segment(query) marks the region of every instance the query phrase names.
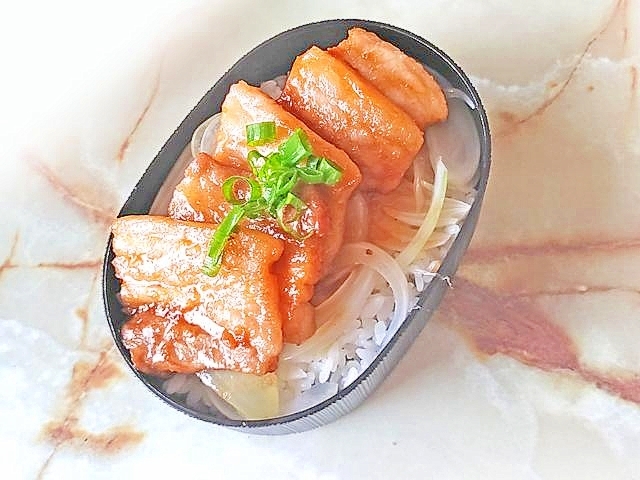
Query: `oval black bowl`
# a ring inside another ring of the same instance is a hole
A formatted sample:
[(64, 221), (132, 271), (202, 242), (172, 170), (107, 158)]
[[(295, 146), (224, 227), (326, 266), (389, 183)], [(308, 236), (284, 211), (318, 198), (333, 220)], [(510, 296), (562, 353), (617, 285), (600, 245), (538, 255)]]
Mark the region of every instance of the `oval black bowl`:
[(481, 146), (481, 154), (475, 200), (459, 234), (443, 261), (436, 279), (429, 284), (419, 297), (419, 308), (414, 310), (369, 367), (350, 385), (322, 403), (297, 413), (272, 419), (245, 421), (230, 419), (220, 413), (203, 412), (189, 407), (179, 398), (166, 393), (161, 389), (162, 380), (139, 372), (134, 368), (128, 351), (123, 345), (119, 330), (126, 319), (118, 299), (119, 286), (111, 262), (113, 258), (110, 238), (105, 255), (103, 269), (103, 297), (107, 319), (117, 347), (135, 374), (153, 393), (173, 407), (193, 417), (216, 424), (260, 434), (280, 434), (304, 431), (330, 422), (355, 408), (378, 386), (402, 357), (439, 304), (448, 284), (440, 279), (452, 277), (470, 241), (477, 222), (489, 173), (491, 143), (488, 122), (479, 96), (464, 72), (444, 53), (431, 43), (410, 32), (394, 26), (377, 22), (360, 20), (328, 20), (301, 26), (284, 32), (266, 41), (241, 58), (206, 94), (173, 133), (149, 166), (120, 211), (119, 216), (148, 213), (156, 195), (175, 163), (189, 143), (195, 128), (212, 115), (218, 112), (230, 86), (241, 79), (255, 85), (288, 72), (295, 57), (313, 45), (323, 48), (337, 44), (345, 37), (349, 28), (359, 26), (375, 33), (438, 73), (454, 87), (466, 93), (475, 106), (471, 111)]

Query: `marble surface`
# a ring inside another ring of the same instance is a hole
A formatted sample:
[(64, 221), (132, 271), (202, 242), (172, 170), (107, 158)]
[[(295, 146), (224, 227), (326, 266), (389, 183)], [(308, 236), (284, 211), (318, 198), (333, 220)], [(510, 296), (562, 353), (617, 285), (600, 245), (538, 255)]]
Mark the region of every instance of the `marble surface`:
[[(239, 0), (150, 2), (143, 0), (98, 3), (64, 0), (60, 2), (25, 2), (5, 8), (0, 20), (0, 53), (5, 67), (0, 86), (2, 160), (0, 164), (0, 378), (0, 477), (21, 479), (169, 477), (337, 479), (346, 478), (413, 478), (640, 479), (640, 149), (639, 60), (640, 4), (637, 0), (509, 1), (254, 2)], [(494, 140), (493, 168), (485, 206), (474, 241), (440, 310), (387, 381), (365, 404), (335, 423), (301, 434), (276, 437), (252, 436), (192, 420), (161, 403), (135, 380), (113, 347), (101, 304), (99, 272), (109, 224), (145, 167), (175, 127), (210, 86), (243, 52), (279, 31), (314, 19), (356, 17), (386, 21), (410, 29), (441, 46), (468, 72), (488, 108)]]

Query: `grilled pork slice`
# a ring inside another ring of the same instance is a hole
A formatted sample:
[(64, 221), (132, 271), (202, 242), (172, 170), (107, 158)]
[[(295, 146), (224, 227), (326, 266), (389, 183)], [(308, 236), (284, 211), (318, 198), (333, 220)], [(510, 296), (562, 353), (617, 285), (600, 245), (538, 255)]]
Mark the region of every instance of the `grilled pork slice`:
[[(258, 88), (241, 81), (232, 86), (222, 105), (220, 121), (214, 155), (216, 162), (242, 169), (248, 169), (247, 159), (248, 152), (255, 148), (265, 155), (272, 152), (298, 128), (304, 130), (315, 155), (326, 157), (341, 170), (342, 176), (339, 182), (332, 186), (321, 185), (303, 189), (302, 196), (308, 191), (317, 193), (325, 202), (329, 223), (318, 228), (316, 234), (323, 238), (322, 242), (324, 259), (328, 262), (334, 257), (342, 242), (344, 223), (345, 207), (351, 195), (361, 182), (360, 170), (345, 152), (324, 140), (304, 123), (284, 109)], [(249, 147), (246, 142), (246, 124), (273, 120), (277, 124), (275, 140), (259, 147)]]
[(446, 100), (442, 90), (431, 74), (419, 63), (391, 44), (381, 39), (375, 34), (360, 28), (351, 28), (348, 33), (348, 37), (336, 46), (327, 50), (330, 54), (348, 64), (356, 70), (394, 103), (409, 114), (418, 126), (423, 130), (430, 125), (446, 119), (448, 112)]
[[(330, 259), (335, 255), (342, 242), (345, 208), (352, 193), (359, 185), (362, 178), (359, 169), (346, 153), (323, 139), (308, 126), (283, 108), (275, 101), (258, 88), (241, 81), (232, 85), (222, 105), (221, 114), (214, 157), (218, 163), (248, 170), (247, 157), (249, 151), (255, 149), (266, 155), (274, 151), (298, 128), (304, 130), (315, 155), (325, 157), (340, 169), (342, 173), (341, 180), (334, 186), (319, 186), (315, 189), (325, 198), (329, 217), (329, 224), (317, 233), (324, 238), (325, 253)], [(276, 136), (274, 140), (259, 147), (249, 147), (246, 142), (246, 124), (270, 121), (276, 122)]]
[(313, 47), (295, 59), (279, 101), (285, 108), (312, 128), (322, 137), (346, 152), (362, 171), (363, 175), (362, 185), (365, 189), (388, 192), (396, 188), (424, 141), (423, 133), (408, 114), (397, 106), (350, 66), (317, 47)]
[[(192, 222), (181, 222), (166, 217), (144, 216), (129, 216), (117, 219), (112, 226), (115, 273), (121, 282), (120, 301), (136, 315), (123, 327), (122, 335), (127, 347), (136, 351), (134, 358), (137, 367), (145, 371), (198, 371), (202, 366), (260, 374), (274, 370), (282, 347), (282, 320), (279, 303), (279, 285), (271, 267), (283, 253), (283, 242), (269, 235), (242, 228), (231, 236), (225, 248), (221, 270), (214, 278), (201, 273), (214, 225)], [(156, 353), (172, 347), (177, 353), (171, 361)], [(194, 345), (199, 342), (208, 345), (207, 354), (200, 358)], [(159, 344), (168, 340), (160, 332), (164, 332), (177, 344), (171, 347)], [(153, 318), (141, 313), (153, 309)], [(150, 330), (143, 330), (143, 324), (153, 326)], [(158, 318), (163, 318), (165, 323), (160, 326)], [(205, 341), (204, 333), (212, 338)]]
[(222, 330), (220, 336), (211, 335), (199, 326), (188, 323), (180, 313), (169, 315), (155, 308), (135, 313), (122, 327), (122, 336), (125, 346), (129, 349), (133, 363), (139, 371), (152, 374), (171, 373), (185, 373), (189, 374), (211, 369), (228, 369), (261, 375), (275, 370), (277, 366), (277, 357), (270, 357), (265, 360), (260, 360), (256, 347), (252, 344), (248, 332)]
[(234, 175), (247, 176), (251, 175), (249, 171), (237, 167), (222, 165), (214, 161), (212, 157), (205, 153), (199, 153), (197, 157), (191, 161), (185, 170), (183, 180), (176, 186), (168, 207), (168, 213), (170, 217), (180, 220), (203, 222), (219, 224), (231, 208), (231, 206), (224, 197), (221, 187), (226, 179)]
[[(280, 307), (283, 318), (283, 336), (285, 342), (299, 344), (312, 335), (316, 330), (313, 306), (309, 302), (314, 294), (314, 286), (322, 276), (328, 255), (327, 250), (336, 248), (336, 239), (323, 234), (330, 228), (330, 224), (326, 196), (321, 195), (319, 186), (306, 186), (301, 194), (308, 207), (302, 221), (313, 226), (318, 233), (303, 240), (296, 240), (281, 230), (276, 221), (269, 218), (250, 219), (244, 223), (247, 228), (267, 233), (284, 242), (284, 251), (279, 260), (274, 264), (273, 271), (277, 277), (280, 296)], [(185, 172), (185, 177), (177, 187), (169, 206), (169, 216), (178, 219), (219, 223), (232, 207), (222, 196), (221, 185), (231, 175), (249, 175), (243, 170), (218, 164), (215, 160), (204, 152), (191, 162)]]
[(342, 244), (345, 211), (348, 200), (361, 180), (359, 169), (344, 152), (324, 140), (259, 89), (241, 81), (231, 87), (222, 107), (214, 159), (205, 154), (200, 154), (187, 169), (183, 181), (176, 187), (169, 211), (171, 216), (187, 220), (217, 221), (229, 207), (221, 196), (220, 185), (231, 175), (247, 175), (248, 166), (246, 158), (251, 148), (246, 143), (246, 124), (273, 120), (277, 125), (275, 141), (255, 148), (265, 155), (273, 151), (299, 127), (306, 132), (314, 154), (326, 157), (343, 171), (341, 179), (335, 186), (317, 185), (303, 186), (298, 193), (308, 206), (302, 221), (315, 232), (310, 237), (299, 241), (281, 231), (276, 222), (266, 219), (247, 222), (247, 226), (269, 233), (285, 241), (284, 253), (273, 269), (278, 274), (281, 293), (281, 310), (283, 314), (283, 334), (286, 342), (299, 344), (315, 332), (314, 309), (309, 303), (313, 296), (314, 288)]

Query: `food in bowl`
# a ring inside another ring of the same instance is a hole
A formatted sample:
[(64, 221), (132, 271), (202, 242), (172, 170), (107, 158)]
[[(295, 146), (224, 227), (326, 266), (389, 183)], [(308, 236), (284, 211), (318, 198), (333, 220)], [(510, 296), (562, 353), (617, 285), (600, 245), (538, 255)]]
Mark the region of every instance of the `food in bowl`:
[(419, 294), (433, 278), (472, 206), (481, 143), (469, 112), (475, 105), (465, 94), (376, 34), (357, 27), (350, 29), (347, 38), (327, 50), (312, 45), (295, 59), (287, 75), (254, 86), (240, 80), (231, 86), (218, 113), (193, 132), (190, 161), (166, 206), (166, 215), (128, 215), (115, 220), (112, 230), (113, 267), (121, 285), (119, 298), (129, 317), (118, 332), (136, 370), (162, 379), (162, 387), (170, 396), (182, 395), (191, 407), (215, 409), (234, 419), (249, 420), (282, 418), (320, 403), (348, 388), (395, 335), (416, 305)]

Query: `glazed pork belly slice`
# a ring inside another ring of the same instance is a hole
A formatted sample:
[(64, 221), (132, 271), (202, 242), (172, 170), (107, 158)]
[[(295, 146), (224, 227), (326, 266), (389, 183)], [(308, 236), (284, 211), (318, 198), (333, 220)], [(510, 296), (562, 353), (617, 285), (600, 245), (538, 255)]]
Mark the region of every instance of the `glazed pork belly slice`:
[(168, 213), (170, 217), (180, 220), (203, 222), (219, 224), (230, 210), (231, 206), (225, 199), (221, 189), (222, 185), (227, 178), (238, 175), (243, 176), (250, 176), (250, 171), (232, 166), (218, 164), (209, 154), (200, 152), (189, 164), (185, 170), (183, 178), (175, 189), (168, 207)]
[(233, 334), (227, 330), (223, 330), (220, 336), (211, 335), (199, 326), (188, 323), (180, 313), (167, 314), (157, 307), (135, 313), (124, 325), (121, 330), (123, 342), (130, 352), (133, 363), (139, 371), (150, 374), (179, 373), (191, 374), (209, 369), (226, 369), (261, 375), (276, 370), (278, 357), (271, 357), (261, 360), (256, 348), (251, 342), (248, 335)]
[(351, 28), (348, 33), (348, 37), (336, 46), (328, 49), (330, 54), (348, 64), (357, 71), (400, 108), (407, 112), (422, 130), (432, 124), (445, 120), (448, 114), (448, 108), (443, 91), (431, 74), (419, 63), (391, 44), (381, 39), (375, 34), (359, 28)]
[[(315, 226), (320, 234), (315, 234), (303, 240), (296, 240), (282, 231), (275, 220), (269, 218), (247, 219), (244, 224), (248, 229), (264, 232), (284, 242), (283, 254), (273, 267), (273, 272), (277, 276), (280, 299), (280, 308), (283, 318), (283, 336), (285, 342), (299, 344), (312, 335), (316, 330), (314, 310), (313, 306), (309, 303), (314, 293), (314, 286), (322, 276), (328, 249), (336, 248), (328, 243), (336, 238), (320, 235), (329, 228), (328, 209), (325, 199), (319, 192), (320, 188), (311, 185), (303, 188), (301, 195), (308, 207), (303, 216), (303, 222)], [(178, 219), (219, 223), (232, 207), (224, 198), (221, 188), (223, 181), (233, 175), (250, 175), (245, 170), (221, 165), (206, 153), (200, 153), (186, 169), (184, 178), (176, 188), (169, 206), (169, 216)]]
[[(226, 245), (220, 272), (214, 278), (201, 273), (211, 236), (216, 226), (211, 224), (178, 221), (166, 217), (144, 216), (128, 216), (117, 219), (112, 226), (115, 274), (121, 283), (120, 300), (134, 316), (123, 326), (122, 335), (126, 346), (131, 349), (136, 366), (143, 371), (196, 371), (205, 368), (226, 369), (250, 373), (261, 374), (274, 370), (283, 345), (278, 281), (271, 268), (283, 253), (283, 242), (267, 234), (247, 229), (240, 229), (231, 236)], [(158, 353), (167, 348), (177, 352), (171, 361)], [(195, 346), (198, 342), (208, 345), (202, 356), (198, 356)], [(179, 342), (170, 347), (159, 344), (168, 341)], [(144, 324), (152, 328), (145, 331)], [(169, 337), (160, 335), (163, 330)]]
[(313, 228), (314, 234), (303, 240), (296, 240), (282, 231), (276, 222), (270, 219), (251, 220), (246, 223), (248, 227), (266, 232), (285, 241), (283, 255), (274, 267), (280, 283), (284, 341), (291, 343), (300, 344), (315, 332), (314, 308), (310, 303), (315, 287), (342, 244), (346, 204), (362, 178), (358, 169), (344, 152), (325, 141), (258, 88), (239, 82), (231, 87), (222, 107), (216, 145), (212, 146), (216, 159), (201, 153), (186, 170), (184, 179), (176, 188), (169, 209), (170, 216), (187, 220), (218, 221), (230, 207), (221, 195), (220, 186), (231, 175), (248, 175), (247, 153), (253, 148), (246, 144), (246, 124), (273, 120), (277, 126), (275, 140), (257, 148), (263, 155), (272, 152), (299, 127), (306, 132), (314, 154), (325, 157), (341, 169), (342, 177), (336, 185), (306, 185), (298, 192), (309, 208), (305, 212), (302, 221)]
[(304, 187), (302, 194), (304, 200), (307, 192), (314, 192), (311, 196), (319, 197), (325, 205), (327, 216), (326, 224), (318, 226), (314, 235), (322, 238), (322, 254), (324, 262), (330, 262), (342, 244), (346, 206), (353, 192), (359, 185), (362, 178), (359, 169), (346, 153), (323, 139), (305, 124), (280, 106), (274, 100), (259, 89), (242, 81), (232, 85), (222, 105), (219, 130), (218, 128), (214, 158), (220, 164), (248, 170), (247, 154), (256, 147), (249, 147), (246, 142), (246, 125), (259, 122), (272, 121), (276, 123), (276, 136), (274, 140), (257, 148), (263, 156), (273, 152), (296, 130), (301, 128), (306, 134), (314, 155), (325, 157), (338, 167), (342, 173), (341, 180), (332, 186), (320, 185)]
[(322, 137), (346, 152), (362, 171), (363, 176), (362, 187), (366, 190), (372, 190), (386, 193), (396, 188), (424, 141), (423, 133), (410, 116), (395, 104), (350, 66), (317, 47), (313, 47), (295, 59), (278, 102), (312, 128)]

